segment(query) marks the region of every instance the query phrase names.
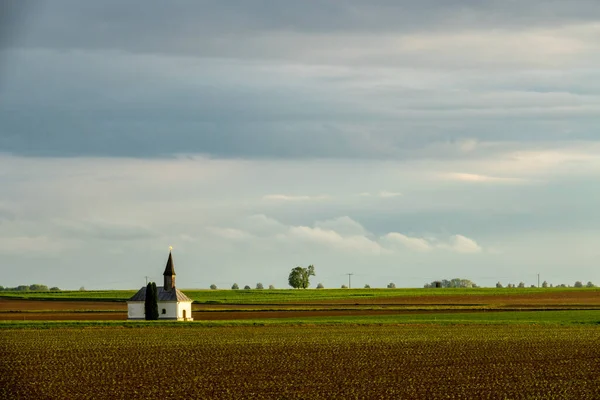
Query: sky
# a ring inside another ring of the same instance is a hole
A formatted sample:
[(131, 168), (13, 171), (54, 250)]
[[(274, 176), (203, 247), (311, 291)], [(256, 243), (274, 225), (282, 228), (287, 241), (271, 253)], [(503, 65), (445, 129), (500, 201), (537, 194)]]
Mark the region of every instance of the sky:
[(600, 282), (600, 68), (600, 5), (597, 0), (547, 1), (476, 0), (368, 1), (357, 0), (292, 2), (279, 0), (82, 2), (77, 0), (0, 2), (0, 286), (40, 283), (67, 289), (137, 289), (148, 278), (160, 282), (171, 245), (180, 289), (265, 284), (285, 289), (291, 268), (313, 264), (317, 273), (310, 283), (332, 288), (347, 284), (352, 272), (352, 287), (384, 287), (392, 281), (398, 287), (419, 287), (436, 279), (466, 278), (482, 286), (513, 283), (537, 284), (537, 274), (549, 283)]

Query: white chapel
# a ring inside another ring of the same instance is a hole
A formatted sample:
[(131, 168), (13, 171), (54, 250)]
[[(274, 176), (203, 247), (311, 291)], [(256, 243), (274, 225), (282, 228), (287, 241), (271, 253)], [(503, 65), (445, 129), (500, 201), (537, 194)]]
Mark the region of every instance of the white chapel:
[[(176, 288), (175, 281), (176, 276), (174, 268), (172, 255), (170, 250), (164, 274), (164, 285), (161, 287), (157, 287), (159, 320), (193, 321), (191, 305), (193, 300), (188, 297), (182, 292)], [(128, 309), (128, 319), (133, 320), (141, 320), (145, 319), (145, 309), (146, 287), (142, 287), (136, 294), (127, 301)]]

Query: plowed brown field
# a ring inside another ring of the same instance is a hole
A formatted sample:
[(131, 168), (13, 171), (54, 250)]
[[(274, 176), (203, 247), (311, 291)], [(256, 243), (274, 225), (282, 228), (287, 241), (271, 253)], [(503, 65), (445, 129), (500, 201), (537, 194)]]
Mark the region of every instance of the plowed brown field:
[(127, 306), (125, 302), (88, 301), (69, 301), (31, 300), (11, 299), (0, 299), (0, 312), (15, 311), (30, 311), (34, 310), (57, 311), (74, 311), (97, 310), (116, 310), (127, 311)]
[[(410, 311), (400, 310), (329, 310), (311, 311), (287, 310), (285, 311), (239, 311), (217, 312), (200, 312), (196, 311), (192, 312), (194, 320), (198, 321), (259, 319), (282, 318), (329, 317), (358, 316), (376, 316), (406, 314), (415, 314), (438, 313), (441, 311), (419, 310)], [(40, 312), (14, 313), (0, 313), (0, 320), (13, 321), (40, 321), (44, 320), (53, 321), (66, 321), (71, 320), (94, 321), (127, 320), (127, 311), (121, 313), (115, 312)], [(444, 310), (443, 313), (460, 312), (469, 312), (469, 310)]]
[(554, 326), (504, 325), (488, 326), (387, 325), (383, 326), (291, 326), (188, 328), (184, 327), (108, 328), (56, 328), (41, 330), (5, 330), (0, 337), (0, 399), (169, 399), (449, 399), (600, 399), (600, 336), (596, 326)]

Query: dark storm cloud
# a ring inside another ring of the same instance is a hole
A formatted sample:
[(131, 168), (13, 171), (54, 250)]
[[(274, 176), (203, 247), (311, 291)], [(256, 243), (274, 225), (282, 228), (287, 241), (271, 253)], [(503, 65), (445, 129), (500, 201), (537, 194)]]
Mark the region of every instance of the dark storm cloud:
[[(367, 158), (462, 157), (461, 140), (498, 141), (586, 140), (595, 138), (600, 106), (594, 30), (574, 33), (583, 36), (585, 43), (551, 42), (561, 34), (544, 34), (519, 47), (520, 32), (538, 28), (553, 29), (600, 20), (598, 1), (490, 1), (460, 0), (390, 1), (252, 1), (126, 2), (109, 0), (100, 2), (68, 1), (3, 2), (0, 26), (0, 151), (22, 155), (167, 157), (177, 153), (201, 153), (221, 157), (363, 157)], [(412, 35), (426, 35), (425, 41), (411, 41)]]
[(22, 29), (24, 18), (28, 12), (28, 8), (24, 2), (16, 1), (4, 1), (0, 3), (0, 48), (10, 44), (18, 38), (19, 33), (22, 33)]
[[(54, 48), (79, 48), (83, 49), (108, 48), (136, 52), (194, 53), (200, 55), (217, 54), (236, 44), (231, 42), (234, 37), (278, 32), (321, 33), (341, 32), (346, 33), (420, 32), (500, 28), (527, 28), (597, 20), (600, 16), (600, 8), (595, 0), (551, 1), (542, 0), (518, 1), (439, 0), (405, 1), (392, 0), (367, 2), (356, 0), (334, 2), (325, 0), (302, 2), (272, 0), (192, 1), (183, 2), (141, 1), (126, 2), (114, 0), (98, 2), (84, 2), (76, 0), (57, 1), (25, 1), (17, 12), (8, 13), (9, 26), (12, 32), (5, 45), (16, 47), (24, 46)], [(21, 29), (16, 29), (17, 22), (24, 13), (27, 18)]]
[[(23, 29), (27, 14), (31, 11), (25, 2), (17, 1), (2, 1), (0, 4), (0, 50), (4, 48), (15, 46), (15, 44), (19, 42), (21, 35), (25, 33)], [(3, 58), (4, 54), (0, 51), (0, 84), (2, 80), (3, 67), (6, 60)]]

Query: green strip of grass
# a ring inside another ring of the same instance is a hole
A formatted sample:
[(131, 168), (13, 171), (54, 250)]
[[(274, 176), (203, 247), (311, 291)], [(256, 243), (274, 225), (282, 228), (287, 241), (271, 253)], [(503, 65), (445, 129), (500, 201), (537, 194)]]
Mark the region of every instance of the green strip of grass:
[[(419, 289), (318, 289), (296, 290), (292, 289), (272, 290), (213, 290), (181, 289), (184, 293), (198, 303), (217, 304), (274, 304), (296, 302), (338, 300), (364, 300), (370, 298), (463, 295), (491, 296), (500, 295), (515, 295), (566, 292), (573, 291), (593, 291), (600, 294), (600, 288), (509, 288), (432, 289), (417, 288)], [(135, 294), (136, 290), (102, 290), (98, 291), (71, 291), (49, 292), (0, 292), (0, 298), (53, 300), (94, 301), (125, 301)]]
[(148, 327), (152, 326), (161, 327), (169, 326), (176, 327), (248, 326), (291, 325), (370, 325), (393, 324), (437, 324), (441, 325), (470, 324), (480, 324), (484, 325), (495, 324), (547, 324), (570, 325), (600, 325), (600, 311), (594, 310), (579, 310), (577, 311), (543, 311), (493, 312), (438, 314), (341, 317), (315, 317), (248, 320), (204, 321), (185, 322), (163, 321), (0, 321), (0, 329), (22, 329), (31, 328), (35, 329), (54, 328), (83, 328), (106, 327), (125, 328)]
[(69, 291), (47, 292), (0, 292), (0, 299), (16, 299), (39, 300), (75, 301), (112, 301), (123, 302), (133, 296), (137, 292), (132, 290), (100, 290), (98, 291)]

